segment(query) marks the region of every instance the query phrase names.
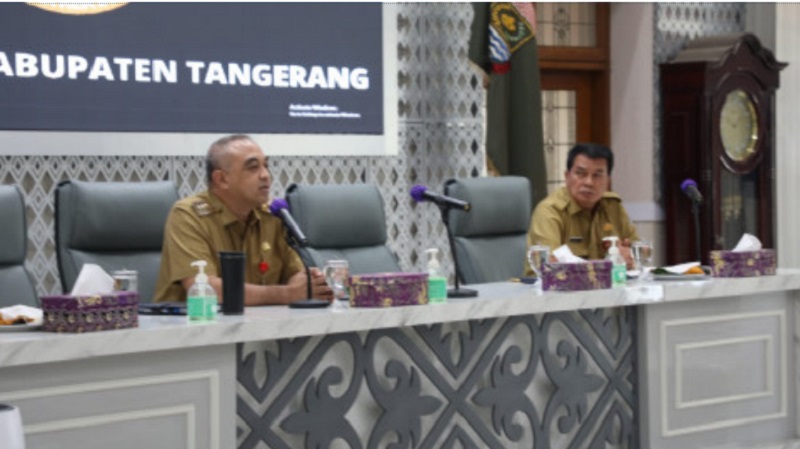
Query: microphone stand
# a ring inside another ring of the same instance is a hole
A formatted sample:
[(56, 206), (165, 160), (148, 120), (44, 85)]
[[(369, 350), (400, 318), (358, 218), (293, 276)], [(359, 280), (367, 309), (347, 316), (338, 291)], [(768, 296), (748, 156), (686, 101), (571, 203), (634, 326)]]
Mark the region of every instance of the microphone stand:
[(459, 279), (458, 260), (455, 254), (455, 241), (449, 226), (448, 207), (442, 204), (436, 203), (440, 210), (442, 218), (447, 234), (455, 271), (454, 282), (454, 288), (447, 291), (447, 298), (461, 298), (474, 297), (478, 296), (478, 292), (476, 290), (459, 288)]
[(305, 270), (307, 279), (306, 282), (306, 298), (295, 301), (290, 303), (290, 307), (324, 307), (330, 304), (326, 301), (316, 299), (312, 297), (312, 289), (310, 269), (304, 256), (308, 257), (308, 253), (306, 252), (303, 244), (297, 240), (291, 232), (286, 232), (286, 239), (288, 244), (298, 255)]
[(696, 255), (697, 259), (702, 265), (703, 261), (701, 257), (701, 239), (700, 232), (701, 234), (700, 215), (700, 204), (698, 201), (692, 200), (692, 212), (694, 220), (695, 234)]

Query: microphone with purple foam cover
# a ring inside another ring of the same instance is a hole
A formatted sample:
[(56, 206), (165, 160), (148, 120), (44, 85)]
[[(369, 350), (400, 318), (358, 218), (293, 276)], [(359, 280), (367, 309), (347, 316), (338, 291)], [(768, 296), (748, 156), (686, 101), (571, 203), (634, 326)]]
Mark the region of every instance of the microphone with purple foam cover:
[(417, 202), (430, 201), (435, 203), (440, 206), (444, 206), (450, 208), (460, 209), (466, 211), (470, 211), (470, 203), (454, 198), (442, 195), (429, 190), (426, 186), (420, 185), (416, 185), (411, 188), (410, 193), (411, 197)]
[(281, 219), (284, 225), (295, 240), (299, 246), (304, 246), (307, 244), (307, 239), (302, 231), (293, 218), (289, 210), (287, 202), (281, 198), (275, 198), (269, 206), (269, 210), (271, 214)]
[(681, 183), (681, 189), (687, 197), (688, 197), (695, 203), (699, 205), (704, 202), (703, 196), (699, 190), (697, 184), (693, 179), (690, 178), (685, 180)]

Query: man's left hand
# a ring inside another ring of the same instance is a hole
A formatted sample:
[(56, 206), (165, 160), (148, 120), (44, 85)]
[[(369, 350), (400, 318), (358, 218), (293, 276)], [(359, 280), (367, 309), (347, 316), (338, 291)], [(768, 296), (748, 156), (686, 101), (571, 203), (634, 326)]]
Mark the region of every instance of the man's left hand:
[(632, 256), (631, 247), (631, 241), (627, 238), (623, 238), (620, 243), (620, 253), (626, 261), (626, 265), (628, 269), (634, 269), (634, 261)]

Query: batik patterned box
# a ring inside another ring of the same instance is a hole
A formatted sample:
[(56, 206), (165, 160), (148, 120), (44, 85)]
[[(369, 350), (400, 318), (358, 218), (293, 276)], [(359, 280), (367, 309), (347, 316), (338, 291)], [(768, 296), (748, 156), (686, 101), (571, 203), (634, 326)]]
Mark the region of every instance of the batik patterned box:
[(43, 330), (53, 332), (62, 332), (77, 333), (138, 327), (138, 307), (139, 299), (137, 292), (120, 291), (102, 295), (89, 295), (83, 296), (59, 295), (42, 297), (41, 302), (43, 313)]
[(715, 250), (710, 252), (710, 259), (712, 274), (715, 277), (748, 277), (774, 275), (776, 271), (776, 255), (774, 249), (764, 249), (756, 251), (746, 251), (742, 252), (724, 251)]
[(601, 261), (589, 261), (585, 263), (552, 263), (544, 264), (542, 268), (542, 288), (546, 291), (572, 291), (602, 289), (606, 289), (611, 287), (611, 274), (612, 262), (603, 260)]
[(350, 277), (349, 293), (350, 297), (350, 305), (354, 307), (385, 307), (428, 304), (428, 273), (377, 273), (373, 274), (355, 275)]

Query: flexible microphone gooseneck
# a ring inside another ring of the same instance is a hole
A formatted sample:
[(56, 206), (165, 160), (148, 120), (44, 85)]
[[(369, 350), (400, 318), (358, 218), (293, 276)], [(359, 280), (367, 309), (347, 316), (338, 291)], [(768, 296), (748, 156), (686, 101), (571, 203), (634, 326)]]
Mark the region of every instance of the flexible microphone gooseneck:
[(312, 288), (310, 270), (305, 258), (307, 254), (304, 249), (307, 244), (307, 239), (302, 231), (293, 218), (289, 210), (287, 201), (281, 198), (275, 198), (269, 206), (269, 210), (271, 214), (281, 219), (287, 231), (286, 236), (287, 242), (299, 255), (307, 276), (306, 289), (306, 298), (291, 303), (289, 307), (323, 307), (328, 305), (328, 302), (312, 298)]
[(431, 192), (424, 186), (420, 185), (416, 185), (410, 189), (410, 195), (416, 202), (431, 201), (438, 207), (441, 213), (442, 220), (446, 230), (455, 271), (454, 280), (454, 288), (447, 291), (447, 298), (455, 298), (476, 297), (478, 294), (476, 290), (460, 288), (459, 281), (458, 259), (455, 255), (455, 240), (449, 225), (448, 210), (452, 208), (469, 212), (471, 208), (470, 203), (461, 200)]
[(454, 198), (439, 194), (430, 190), (426, 186), (420, 185), (416, 185), (411, 188), (410, 193), (411, 197), (417, 202), (430, 201), (442, 207), (452, 208), (467, 211), (469, 211), (471, 206), (468, 202)]
[(692, 212), (694, 220), (695, 234), (696, 257), (702, 264), (701, 240), (700, 211), (700, 207), (703, 203), (703, 196), (699, 190), (698, 186), (695, 180), (688, 178), (682, 182), (680, 187), (683, 192), (690, 200), (692, 204)]

